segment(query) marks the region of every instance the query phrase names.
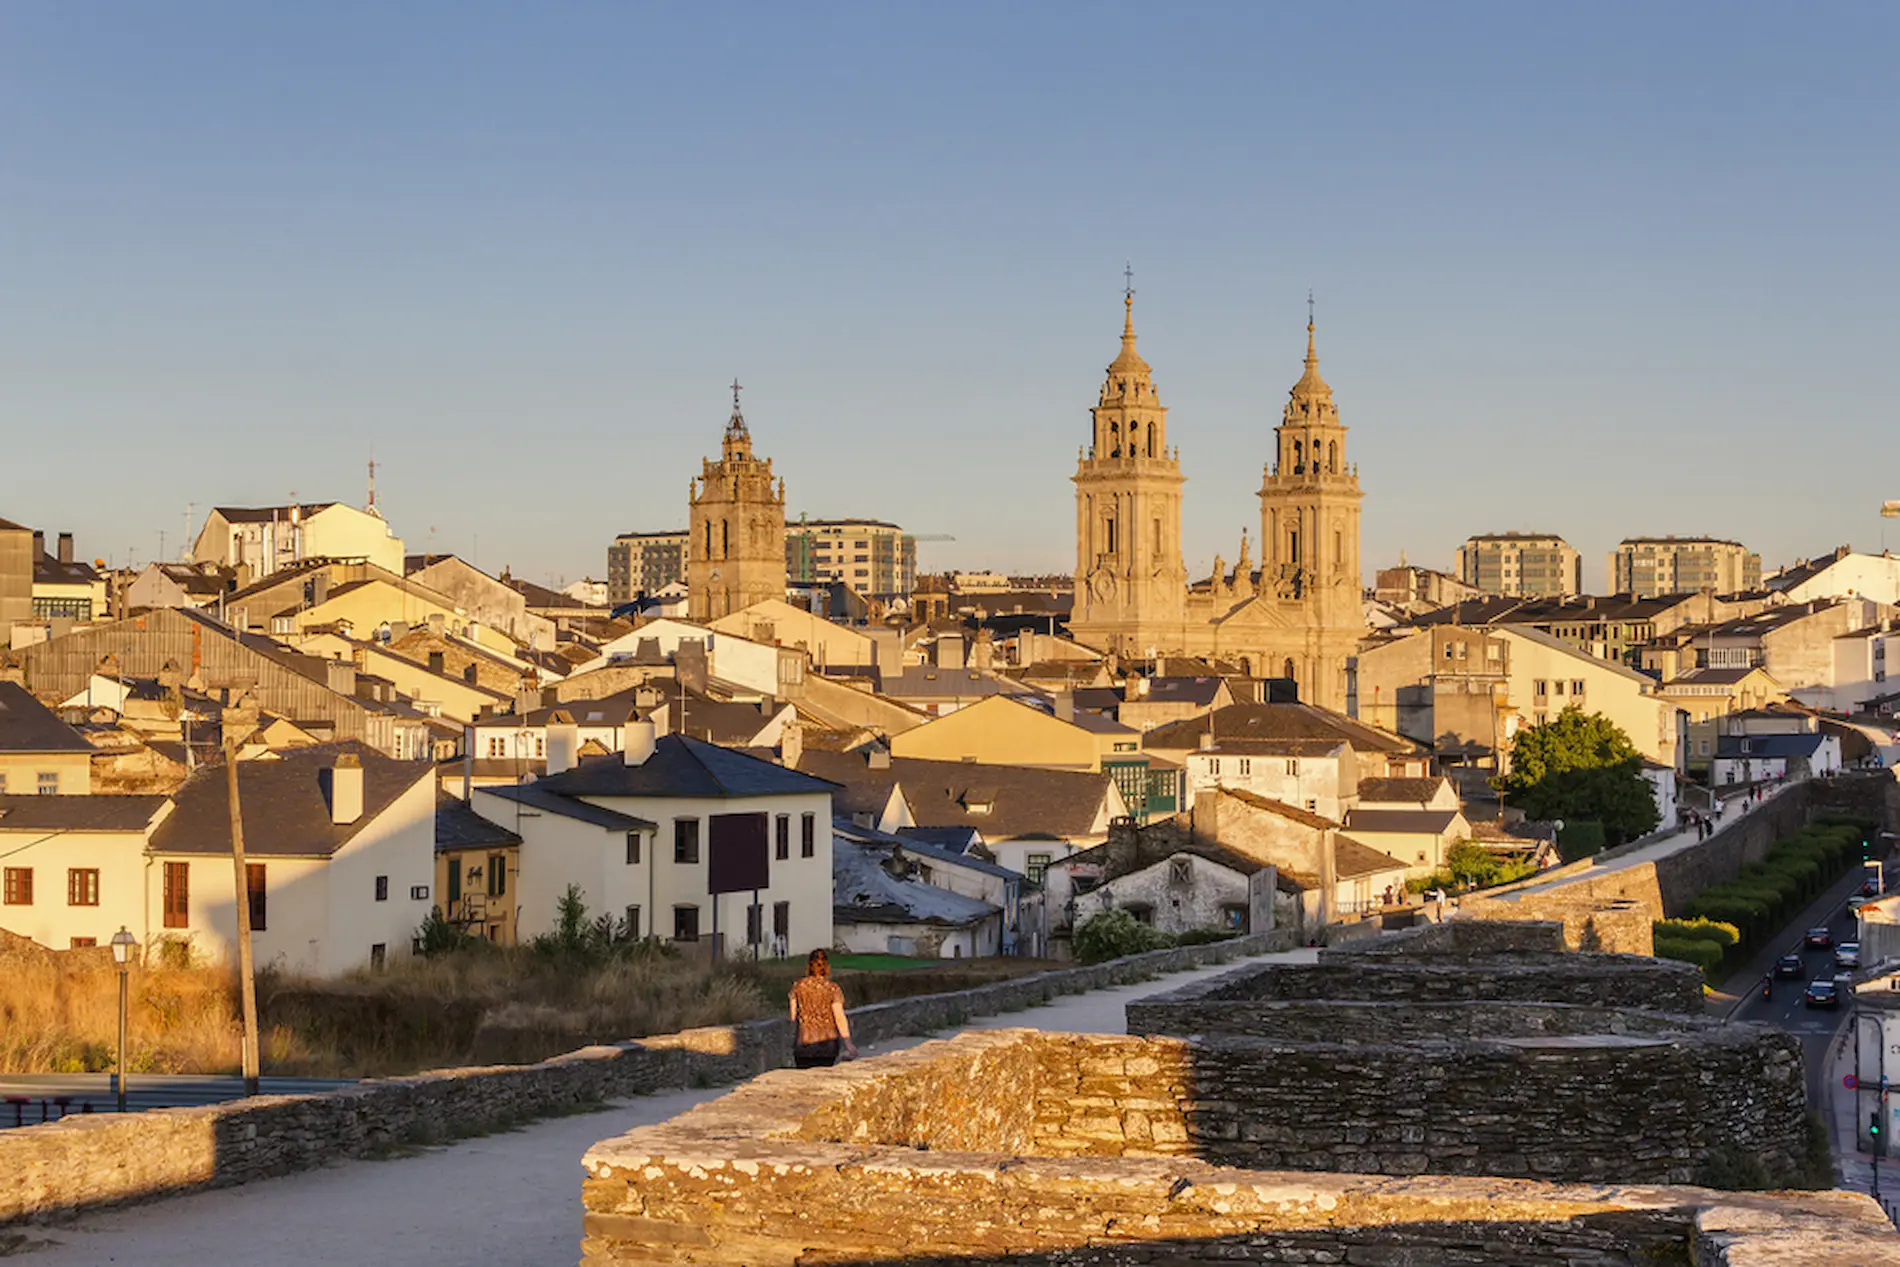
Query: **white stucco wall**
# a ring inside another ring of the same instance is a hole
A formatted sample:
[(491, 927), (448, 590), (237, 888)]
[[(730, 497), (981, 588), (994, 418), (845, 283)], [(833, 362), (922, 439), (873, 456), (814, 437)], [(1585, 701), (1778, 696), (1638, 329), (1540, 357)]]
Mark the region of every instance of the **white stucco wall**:
[[(143, 944), (148, 940), (144, 894), (147, 881), (144, 832), (86, 832), (0, 831), (0, 867), (32, 869), (33, 901), (31, 905), (0, 905), (0, 927), (54, 949), (67, 949), (74, 937), (93, 937), (101, 947), (124, 925)], [(75, 907), (68, 904), (68, 868), (99, 870), (99, 905)]]

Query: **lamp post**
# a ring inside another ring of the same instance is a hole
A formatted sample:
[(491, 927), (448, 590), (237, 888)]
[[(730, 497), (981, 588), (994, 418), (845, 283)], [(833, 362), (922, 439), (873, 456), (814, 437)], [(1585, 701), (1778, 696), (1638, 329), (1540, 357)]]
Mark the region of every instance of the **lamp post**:
[(138, 945), (133, 935), (123, 926), (109, 941), (119, 976), (117, 1069), (116, 1086), (117, 1112), (126, 1112), (126, 1054), (128, 1019), (128, 980), (130, 953)]

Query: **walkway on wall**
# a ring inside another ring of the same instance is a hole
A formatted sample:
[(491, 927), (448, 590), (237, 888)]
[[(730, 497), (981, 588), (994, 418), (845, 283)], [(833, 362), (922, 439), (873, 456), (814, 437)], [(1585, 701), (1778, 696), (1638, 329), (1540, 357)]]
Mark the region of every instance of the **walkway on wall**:
[[(1545, 895), (1580, 880), (1600, 878), (1605, 873), (1656, 862), (1705, 842), (1692, 826), (1621, 852), (1586, 860), (1575, 870), (1548, 880), (1533, 882), (1507, 892), (1483, 895), (1501, 901), (1514, 901), (1523, 896)], [(1720, 804), (1720, 812), (1713, 825), (1718, 832), (1765, 806), (1799, 784), (1792, 782), (1766, 787), (1759, 802), (1738, 796)]]
[[(0, 1257), (16, 1247), (7, 1237), (21, 1237), (36, 1250), (22, 1260), (34, 1267), (90, 1267), (110, 1263), (157, 1267), (202, 1267), (206, 1263), (241, 1263), (267, 1267), (490, 1267), (571, 1267), (579, 1260), (581, 1156), (597, 1140), (669, 1118), (726, 1092), (727, 1088), (667, 1092), (584, 1115), (544, 1121), (514, 1132), (468, 1140), (391, 1161), (357, 1161), (247, 1186), (202, 1193), (84, 1218), (73, 1226), (0, 1230)], [(1318, 952), (1302, 949), (1210, 966), (1134, 985), (1067, 997), (1027, 1011), (973, 1019), (965, 1029), (1033, 1028), (1051, 1032), (1125, 1033), (1124, 1006), (1130, 1001), (1260, 962), (1312, 962)], [(927, 1041), (912, 1037), (865, 1048), (865, 1055), (881, 1054)]]

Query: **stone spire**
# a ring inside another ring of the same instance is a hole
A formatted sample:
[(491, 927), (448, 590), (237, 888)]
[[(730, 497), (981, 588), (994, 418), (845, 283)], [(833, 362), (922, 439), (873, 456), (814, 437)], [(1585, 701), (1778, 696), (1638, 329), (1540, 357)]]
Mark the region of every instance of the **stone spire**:
[(1285, 416), (1288, 423), (1337, 423), (1337, 412), (1331, 387), (1319, 374), (1316, 350), (1315, 327), (1309, 295), (1308, 345), (1304, 363), (1304, 372), (1291, 390)]
[(1119, 379), (1126, 384), (1137, 379), (1147, 385), (1152, 368), (1136, 351), (1136, 336), (1132, 321), (1132, 307), (1134, 292), (1131, 286), (1125, 293), (1125, 319), (1120, 352), (1108, 368), (1109, 382), (1103, 390), (1106, 400)]
[(749, 431), (741, 411), (740, 402), (741, 385), (736, 377), (731, 386), (733, 397), (733, 408), (725, 432), (723, 445), (724, 455), (727, 459), (751, 456), (751, 445)]

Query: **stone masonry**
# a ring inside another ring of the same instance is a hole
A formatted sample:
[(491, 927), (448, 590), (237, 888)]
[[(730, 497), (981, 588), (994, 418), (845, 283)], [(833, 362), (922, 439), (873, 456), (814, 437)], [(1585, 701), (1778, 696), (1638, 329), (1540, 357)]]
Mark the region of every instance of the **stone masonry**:
[[(1386, 1267), (1497, 1263), (1515, 1267), (1900, 1265), (1900, 1240), (1872, 1201), (1853, 1194), (1724, 1194), (1696, 1188), (1561, 1184), (1502, 1178), (1402, 1178), (1227, 1168), (1198, 1153), (1193, 1115), (1219, 1120), (1221, 1108), (1197, 1099), (1193, 1043), (1000, 1031), (969, 1035), (830, 1070), (778, 1071), (680, 1117), (594, 1146), (585, 1159), (582, 1267), (691, 1263), (813, 1267), (822, 1264), (1125, 1264), (1328, 1263)], [(1104, 1139), (1112, 1115), (1122, 1140)], [(1148, 1114), (1148, 1139), (1133, 1123)]]

